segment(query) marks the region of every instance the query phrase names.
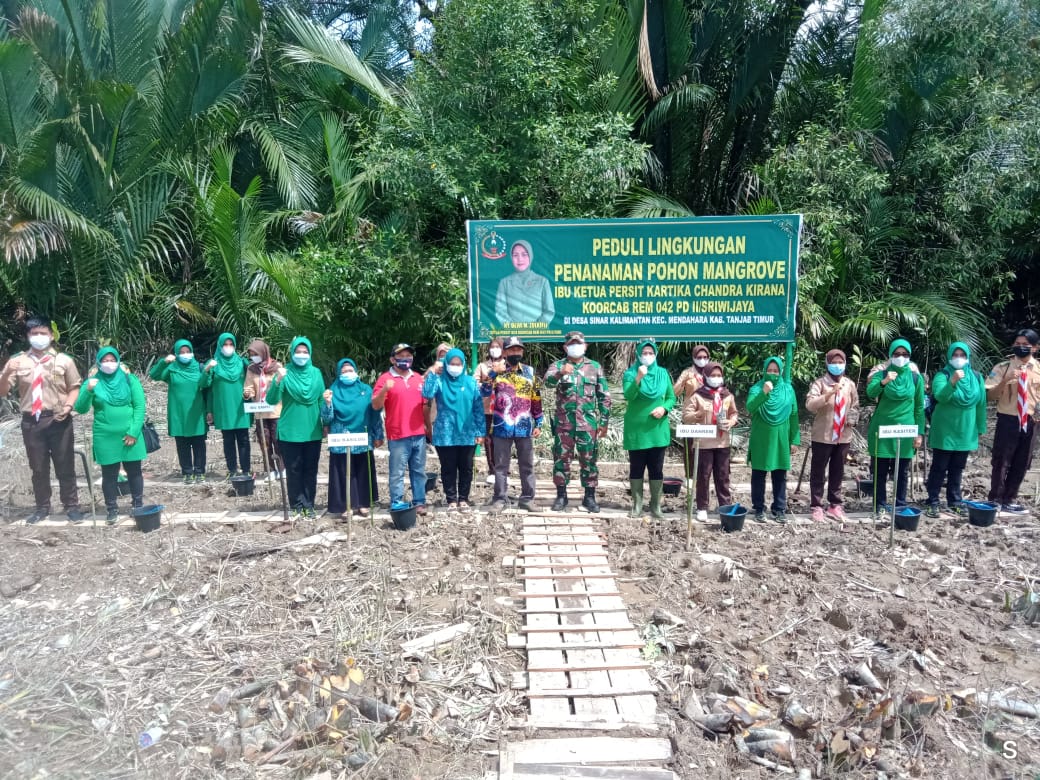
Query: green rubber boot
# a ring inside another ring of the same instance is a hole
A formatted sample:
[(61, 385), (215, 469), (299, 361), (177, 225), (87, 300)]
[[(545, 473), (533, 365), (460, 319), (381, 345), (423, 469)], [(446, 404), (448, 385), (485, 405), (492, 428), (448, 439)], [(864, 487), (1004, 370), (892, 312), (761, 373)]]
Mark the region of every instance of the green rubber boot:
[(650, 480), (650, 513), (652, 518), (657, 519), (663, 519), (663, 514), (661, 508), (661, 503), (663, 492), (663, 480)]
[(644, 491), (644, 481), (641, 479), (633, 479), (629, 481), (632, 499), (632, 507), (629, 516), (635, 518), (641, 517), (643, 513)]

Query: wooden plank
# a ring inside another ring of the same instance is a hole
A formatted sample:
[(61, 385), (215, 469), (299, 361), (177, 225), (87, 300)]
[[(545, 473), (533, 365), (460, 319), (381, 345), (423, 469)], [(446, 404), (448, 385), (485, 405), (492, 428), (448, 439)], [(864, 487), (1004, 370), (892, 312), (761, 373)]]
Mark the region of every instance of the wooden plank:
[(557, 666), (544, 668), (536, 667), (529, 661), (527, 669), (528, 672), (549, 672), (553, 671), (572, 672), (580, 672), (601, 671), (646, 669), (650, 666), (644, 662), (634, 662), (622, 665), (613, 665), (607, 662), (600, 664), (593, 664), (589, 665), (576, 663), (567, 663)]
[(656, 722), (635, 723), (619, 717), (609, 719), (587, 720), (574, 717), (559, 720), (524, 718), (508, 719), (505, 724), (507, 728), (516, 729), (563, 730), (611, 731), (633, 728), (655, 731), (661, 728), (663, 724)]
[(574, 574), (554, 573), (550, 575), (542, 574), (527, 574), (519, 575), (517, 579), (526, 580), (570, 580), (593, 579), (614, 579), (618, 576), (613, 573), (586, 574)]
[(515, 769), (515, 752), (510, 744), (504, 744), (499, 754), (499, 767), (498, 776), (499, 780), (515, 780), (514, 767)]
[(627, 608), (622, 606), (608, 609), (604, 608), (587, 607), (567, 608), (560, 607), (554, 608), (527, 608), (515, 610), (521, 614), (570, 614), (616, 612), (623, 612), (627, 614)]
[(608, 764), (617, 762), (666, 761), (672, 758), (671, 744), (668, 739), (652, 737), (620, 739), (613, 737), (580, 737), (561, 739), (535, 739), (513, 744), (514, 771), (520, 771), (520, 765), (581, 763), (592, 764)]
[[(529, 650), (538, 649), (578, 650), (587, 649), (641, 649), (646, 643), (637, 637), (632, 638), (609, 640), (591, 640), (567, 642), (549, 637), (545, 634), (531, 634), (523, 644), (517, 644), (516, 649), (525, 647)], [(537, 640), (548, 639), (544, 644)]]
[[(551, 698), (530, 702), (532, 716), (552, 718), (565, 718), (571, 716), (571, 705), (565, 697)], [(534, 614), (525, 616), (525, 625), (521, 630), (532, 628), (545, 630), (551, 633), (558, 629), (559, 618), (554, 615), (543, 615)], [(547, 672), (545, 673), (536, 673), (534, 682), (539, 687), (550, 687), (565, 688), (567, 684), (566, 674), (561, 672)], [(562, 653), (552, 648), (545, 648), (546, 655), (535, 654), (536, 663), (545, 663), (563, 659)], [(553, 597), (554, 584), (547, 580), (532, 583), (533, 591), (542, 593), (544, 597)], [(528, 648), (528, 662), (530, 662), (532, 649)]]
[(677, 776), (671, 770), (653, 767), (618, 766), (612, 767), (582, 766), (558, 764), (525, 764), (514, 770), (511, 776), (512, 780), (677, 780)]
[[(559, 624), (555, 626), (541, 626), (525, 625), (519, 629), (521, 633), (539, 633), (548, 632), (565, 634), (582, 633), (606, 633), (619, 631), (634, 630), (635, 626), (630, 624), (612, 625), (565, 625)], [(530, 618), (540, 617), (537, 615), (529, 615)]]
[[(589, 591), (557, 591), (554, 595), (556, 599), (565, 598), (581, 598), (589, 595)], [(514, 594), (513, 599), (526, 599), (543, 597), (544, 594), (535, 594), (524, 591)], [(607, 591), (602, 593), (597, 593), (594, 595), (610, 596), (619, 597), (623, 595), (620, 591)]]

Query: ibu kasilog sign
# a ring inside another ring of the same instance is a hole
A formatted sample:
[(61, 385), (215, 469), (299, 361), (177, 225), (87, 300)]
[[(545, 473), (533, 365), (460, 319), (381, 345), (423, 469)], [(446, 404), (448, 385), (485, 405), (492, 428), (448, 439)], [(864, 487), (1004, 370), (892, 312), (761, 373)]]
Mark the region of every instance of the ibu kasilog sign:
[(607, 341), (633, 340), (647, 336), (668, 340), (785, 342), (794, 340), (801, 214), (723, 217), (536, 221), (471, 221), (467, 222), (471, 341), (485, 342), (496, 336), (516, 335), (531, 341), (559, 341), (568, 330), (581, 330), (588, 340)]

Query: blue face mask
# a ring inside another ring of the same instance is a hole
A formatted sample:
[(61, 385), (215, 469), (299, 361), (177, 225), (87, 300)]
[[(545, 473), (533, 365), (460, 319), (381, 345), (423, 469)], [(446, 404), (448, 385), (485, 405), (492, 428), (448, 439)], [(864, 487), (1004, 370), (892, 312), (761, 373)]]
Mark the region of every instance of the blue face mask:
[(188, 353), (184, 354), (179, 354), (177, 360), (182, 364), (187, 365), (193, 361), (194, 357), (193, 353)]
[(827, 366), (829, 373), (834, 376), (838, 376), (842, 375), (845, 371), (845, 363), (840, 363), (834, 364), (832, 363)]
[(354, 384), (357, 380), (357, 375), (352, 373), (350, 374), (341, 374), (339, 377), (339, 381), (344, 384), (349, 386)]
[(296, 366), (303, 367), (309, 363), (310, 359), (310, 355), (295, 354), (291, 357), (293, 361)]

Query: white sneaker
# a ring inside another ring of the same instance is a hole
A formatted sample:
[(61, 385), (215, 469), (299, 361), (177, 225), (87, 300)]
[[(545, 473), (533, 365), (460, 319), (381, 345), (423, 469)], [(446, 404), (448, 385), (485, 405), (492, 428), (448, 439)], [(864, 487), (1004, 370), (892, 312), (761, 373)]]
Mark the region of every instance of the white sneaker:
[(708, 522), (708, 515), (706, 510), (698, 510), (697, 513), (696, 518), (698, 522)]
[(495, 483), (495, 475), (491, 474), (487, 476), (485, 480), (485, 484), (492, 485), (496, 484)]

